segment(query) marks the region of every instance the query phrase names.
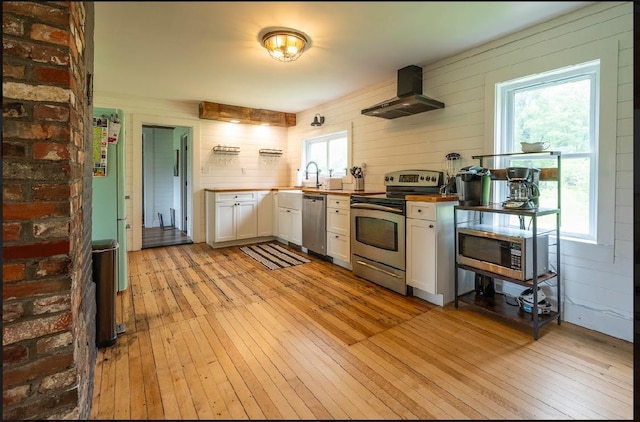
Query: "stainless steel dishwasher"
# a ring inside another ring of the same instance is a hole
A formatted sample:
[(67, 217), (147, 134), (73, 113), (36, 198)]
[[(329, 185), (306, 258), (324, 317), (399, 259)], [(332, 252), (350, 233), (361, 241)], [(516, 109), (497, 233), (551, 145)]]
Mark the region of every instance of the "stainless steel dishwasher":
[(326, 195), (320, 194), (303, 194), (302, 222), (302, 246), (315, 253), (326, 256)]

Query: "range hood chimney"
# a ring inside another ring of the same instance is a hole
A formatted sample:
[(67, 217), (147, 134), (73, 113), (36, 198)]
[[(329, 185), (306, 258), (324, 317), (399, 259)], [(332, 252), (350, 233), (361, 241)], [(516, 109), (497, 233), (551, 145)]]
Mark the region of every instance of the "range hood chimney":
[(385, 101), (368, 108), (362, 110), (361, 114), (369, 116), (391, 119), (417, 114), (436, 109), (440, 109), (445, 107), (444, 103), (422, 95), (422, 67), (411, 65), (397, 71), (397, 97)]

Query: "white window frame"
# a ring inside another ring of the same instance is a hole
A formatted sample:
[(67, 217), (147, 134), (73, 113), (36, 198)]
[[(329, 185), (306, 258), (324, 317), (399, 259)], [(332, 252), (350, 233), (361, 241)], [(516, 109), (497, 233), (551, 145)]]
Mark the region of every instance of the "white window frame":
[[(497, 154), (505, 153), (520, 152), (519, 140), (513, 139), (513, 103), (515, 94), (524, 90), (556, 85), (583, 80), (588, 80), (590, 84), (589, 135), (589, 152), (571, 153), (562, 152), (561, 159), (565, 163), (569, 160), (588, 157), (590, 165), (589, 204), (589, 220), (586, 234), (568, 232), (561, 229), (561, 237), (566, 239), (573, 238), (592, 242), (596, 241), (596, 231), (598, 192), (596, 188), (598, 180), (598, 130), (600, 75), (600, 61), (596, 60), (556, 70), (505, 82), (496, 84), (496, 113), (500, 118), (501, 124), (495, 140)], [(500, 167), (511, 167), (510, 161), (523, 158), (520, 156), (504, 156), (500, 161)], [(499, 185), (494, 193), (500, 198), (507, 198), (507, 186)], [(543, 160), (549, 157), (537, 156)], [(565, 201), (563, 205), (570, 205)], [(531, 159), (538, 158), (532, 155)], [(554, 150), (553, 146), (549, 149)]]
[[(308, 155), (307, 151), (310, 144), (321, 142), (329, 142), (334, 139), (345, 137), (347, 141), (346, 150), (346, 160), (347, 164), (346, 168), (348, 169), (350, 161), (351, 140), (350, 131), (347, 129), (343, 129), (335, 131), (318, 136), (307, 138), (304, 139), (302, 143), (302, 160), (301, 167), (304, 171), (309, 160), (307, 156)], [(349, 173), (344, 169), (333, 169), (332, 177), (340, 177), (345, 178)], [(319, 177), (329, 177), (329, 169), (320, 168), (321, 172)], [(327, 157), (327, 163), (329, 158)]]
[[(596, 60), (600, 60), (600, 80), (598, 129), (598, 153), (597, 208), (595, 242), (600, 246), (614, 246), (615, 210), (616, 163), (618, 88), (618, 39), (604, 39), (567, 50), (563, 50), (540, 57), (518, 61), (509, 66), (505, 66), (485, 74), (485, 133), (484, 154), (495, 154), (500, 117), (496, 110), (497, 91), (496, 84), (503, 82)], [(567, 238), (563, 245), (565, 253), (586, 242)], [(613, 261), (613, 248), (608, 248), (609, 258)], [(570, 209), (563, 208), (560, 212), (570, 212)]]

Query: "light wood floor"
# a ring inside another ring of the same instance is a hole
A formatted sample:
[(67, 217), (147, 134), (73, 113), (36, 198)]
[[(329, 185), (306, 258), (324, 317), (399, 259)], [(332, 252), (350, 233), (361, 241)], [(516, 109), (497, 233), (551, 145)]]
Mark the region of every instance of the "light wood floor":
[(98, 351), (91, 418), (101, 419), (633, 419), (633, 397), (632, 344), (566, 323), (543, 326), (536, 342), (528, 328), (512, 326), (470, 310), (435, 306), (416, 298), (406, 298), (358, 278), (345, 269), (312, 257), (310, 263), (278, 270), (268, 270), (235, 247), (213, 250), (204, 243), (143, 250), (129, 254), (130, 288), (119, 294), (117, 301), (118, 322), (125, 322), (127, 332), (119, 336), (115, 346)]

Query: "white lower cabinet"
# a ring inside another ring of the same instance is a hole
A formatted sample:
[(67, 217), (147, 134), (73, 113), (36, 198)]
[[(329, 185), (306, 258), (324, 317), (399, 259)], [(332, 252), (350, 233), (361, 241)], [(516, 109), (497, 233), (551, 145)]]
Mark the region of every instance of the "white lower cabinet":
[(414, 295), (441, 306), (452, 301), (454, 297), (454, 253), (453, 208), (458, 202), (444, 202), (436, 203), (407, 201), (406, 235), (406, 271), (407, 285), (412, 286)]
[(302, 245), (302, 214), (300, 209), (296, 209), (280, 207), (278, 209), (278, 238), (297, 245)]
[(298, 245), (302, 245), (302, 198), (303, 196), (301, 191), (278, 191), (277, 210), (277, 237), (282, 240)]
[(258, 212), (257, 193), (252, 191), (248, 192), (243, 191), (235, 192), (216, 192), (206, 191), (205, 196), (206, 218), (206, 242), (213, 247), (214, 243), (254, 238), (258, 236)]
[(270, 236), (274, 234), (274, 226), (273, 222), (274, 218), (274, 197), (271, 191), (257, 191), (257, 237)]
[(350, 247), (350, 196), (332, 195), (328, 194), (326, 206), (327, 208), (326, 222), (327, 228), (327, 255), (334, 258), (334, 263), (349, 267), (351, 258)]

